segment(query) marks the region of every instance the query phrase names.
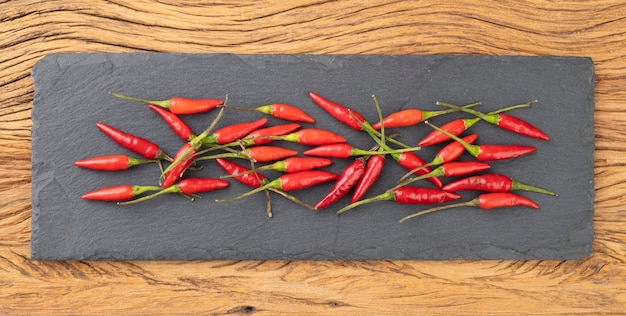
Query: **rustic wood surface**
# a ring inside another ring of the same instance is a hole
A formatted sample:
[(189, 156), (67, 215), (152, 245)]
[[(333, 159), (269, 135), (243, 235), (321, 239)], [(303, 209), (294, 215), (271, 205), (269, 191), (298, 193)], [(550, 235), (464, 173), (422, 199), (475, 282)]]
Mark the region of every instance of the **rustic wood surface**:
[[(626, 2), (609, 0), (581, 1), (448, 1), (356, 1), (300, 0), (294, 1), (96, 0), (1, 0), (0, 5), (0, 176), (0, 315), (101, 314), (332, 314), (336, 315), (437, 313), (448, 314), (626, 314), (626, 216), (624, 211), (626, 183)], [(596, 67), (595, 238), (593, 254), (581, 261), (461, 261), (439, 262), (409, 261), (226, 261), (186, 262), (42, 262), (30, 260), (31, 206), (30, 131), (34, 89), (30, 72), (33, 65), (46, 54), (58, 52), (139, 52), (143, 51), (175, 52), (405, 54), (562, 55), (592, 57)]]

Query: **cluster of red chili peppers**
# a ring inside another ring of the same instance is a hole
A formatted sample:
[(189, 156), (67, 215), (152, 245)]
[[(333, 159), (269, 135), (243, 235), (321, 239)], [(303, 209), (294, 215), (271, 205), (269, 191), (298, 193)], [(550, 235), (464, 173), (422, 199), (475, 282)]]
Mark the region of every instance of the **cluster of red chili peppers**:
[[(315, 119), (298, 107), (285, 104), (272, 104), (251, 108), (241, 108), (227, 105), (227, 100), (174, 98), (167, 100), (147, 100), (111, 93), (115, 97), (148, 104), (184, 143), (172, 158), (156, 144), (144, 138), (130, 134), (101, 122), (95, 126), (113, 141), (143, 158), (120, 154), (87, 158), (74, 162), (77, 167), (105, 171), (120, 171), (142, 164), (157, 163), (161, 171), (157, 185), (121, 185), (106, 187), (85, 194), (81, 197), (86, 200), (112, 201), (122, 205), (137, 203), (168, 193), (179, 193), (193, 200), (200, 193), (222, 189), (230, 186), (229, 177), (253, 189), (241, 195), (215, 201), (224, 202), (240, 199), (264, 191), (268, 200), (267, 214), (271, 217), (270, 191), (313, 210), (320, 210), (331, 206), (352, 191), (351, 203), (337, 211), (338, 215), (364, 204), (387, 200), (403, 204), (440, 204), (460, 199), (459, 191), (470, 190), (483, 191), (474, 200), (456, 204), (448, 204), (420, 211), (405, 217), (401, 221), (421, 215), (449, 208), (467, 206), (489, 209), (514, 206), (539, 207), (534, 201), (512, 192), (522, 190), (557, 196), (554, 192), (517, 181), (503, 174), (477, 174), (490, 168), (489, 161), (511, 159), (532, 153), (536, 146), (523, 145), (473, 144), (478, 138), (477, 134), (461, 135), (481, 119), (503, 129), (546, 142), (550, 138), (538, 128), (525, 121), (503, 112), (530, 106), (535, 101), (503, 108), (489, 113), (483, 113), (473, 109), (480, 102), (461, 106), (439, 102), (447, 110), (425, 111), (417, 109), (406, 109), (383, 117), (377, 99), (373, 97), (379, 116), (378, 120), (372, 125), (357, 111), (327, 99), (316, 93), (309, 92), (311, 100), (338, 121), (355, 130), (367, 133), (376, 145), (368, 150), (357, 148), (347, 143), (347, 138), (333, 132), (316, 128), (302, 128), (301, 123), (314, 123)], [(411, 126), (424, 123), (433, 129), (432, 133), (419, 142), (419, 146), (430, 146), (448, 141), (430, 162), (423, 160), (416, 152), (421, 148), (408, 146), (385, 132), (389, 129)], [(384, 192), (364, 199), (383, 171), (387, 155), (408, 171), (396, 184)], [(267, 127), (268, 117), (215, 129), (225, 110), (230, 108), (266, 114), (288, 122)], [(316, 185), (334, 181), (334, 186), (314, 205), (307, 204), (287, 192), (309, 188)], [(180, 116), (218, 110), (216, 118), (206, 130), (196, 135)], [(212, 159), (227, 174), (216, 177), (203, 178), (186, 176), (187, 171), (194, 168), (195, 162)], [(474, 117), (465, 119), (457, 119), (439, 127), (429, 123), (427, 119), (452, 112), (466, 112)], [(322, 170), (332, 164), (334, 159), (353, 159), (340, 174)], [(314, 147), (303, 151), (303, 157), (295, 150), (267, 143), (283, 141)], [(266, 169), (283, 172), (278, 178), (268, 179), (263, 173)], [(434, 187), (409, 185), (419, 180), (429, 180)], [(444, 185), (440, 177), (466, 177)], [(472, 161), (456, 161), (465, 152), (475, 157)], [(249, 167), (232, 160), (248, 161)], [(170, 164), (163, 169), (163, 162)]]

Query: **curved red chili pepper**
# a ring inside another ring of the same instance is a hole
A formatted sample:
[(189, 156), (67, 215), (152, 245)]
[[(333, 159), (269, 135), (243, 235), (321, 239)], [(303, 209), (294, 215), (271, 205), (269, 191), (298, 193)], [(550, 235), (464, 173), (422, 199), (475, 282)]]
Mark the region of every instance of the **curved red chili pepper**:
[(254, 121), (235, 124), (231, 125), (218, 129), (210, 135), (203, 139), (202, 143), (206, 145), (209, 144), (225, 144), (230, 143), (244, 137), (245, 136), (258, 129), (267, 123), (268, 119), (267, 118), (264, 118)]
[(368, 159), (363, 176), (355, 188), (352, 198), (350, 203), (354, 203), (361, 199), (369, 189), (376, 181), (382, 172), (384, 165), (384, 156), (380, 155), (372, 155)]
[[(406, 179), (410, 173), (400, 178), (398, 186), (406, 185), (413, 182), (424, 179), (428, 179), (433, 177), (446, 176), (448, 177), (453, 176), (461, 176), (478, 172), (486, 170), (490, 168), (490, 165), (483, 162), (474, 161), (464, 162), (457, 162), (453, 161), (453, 162), (444, 163), (430, 172), (416, 177)], [(453, 190), (448, 192), (454, 192)]]
[(74, 163), (77, 167), (89, 169), (93, 170), (108, 171), (117, 171), (126, 170), (134, 166), (147, 163), (153, 162), (156, 160), (143, 160), (132, 157), (125, 155), (108, 155), (106, 156), (98, 156), (76, 161)]
[(127, 133), (101, 122), (97, 122), (96, 125), (104, 134), (123, 147), (144, 157), (150, 159), (170, 159), (167, 155), (158, 145), (143, 138)]
[(313, 92), (310, 92), (309, 95), (312, 100), (319, 106), (333, 117), (339, 121), (345, 124), (351, 128), (358, 131), (362, 130), (361, 122), (365, 121), (364, 116), (354, 110), (348, 108), (342, 105), (329, 100)]
[(152, 104), (149, 104), (148, 107), (157, 113), (180, 138), (186, 141), (188, 141), (195, 136), (192, 131), (190, 127), (181, 119), (175, 114), (161, 107), (156, 106)]
[(323, 183), (339, 179), (339, 175), (330, 172), (318, 170), (310, 170), (293, 173), (288, 173), (282, 175), (276, 179), (269, 182), (260, 187), (238, 196), (223, 200), (215, 200), (218, 202), (224, 202), (236, 200), (243, 198), (267, 189), (277, 189), (285, 192), (304, 189)]
[(255, 109), (258, 111), (270, 115), (274, 117), (290, 121), (297, 121), (301, 122), (314, 123), (315, 119), (299, 108), (291, 105), (285, 104), (270, 104), (268, 105), (260, 106)]
[(321, 129), (313, 128), (308, 128), (306, 129), (302, 129), (287, 135), (277, 137), (277, 139), (288, 141), (304, 145), (322, 145), (329, 144), (342, 143), (346, 141), (346, 138), (335, 133)]
[(279, 171), (290, 173), (321, 168), (332, 165), (332, 160), (326, 158), (306, 157), (291, 157), (284, 160), (278, 161), (269, 166), (272, 169)]
[(153, 104), (171, 110), (169, 111), (175, 114), (195, 114), (207, 112), (223, 104), (224, 100), (214, 99), (194, 99), (178, 97), (174, 97), (168, 100), (149, 100), (126, 96), (115, 93), (108, 93), (111, 95), (123, 99), (138, 102), (149, 104)]
[(403, 204), (436, 204), (443, 203), (457, 199), (461, 197), (459, 194), (453, 193), (437, 189), (412, 186), (400, 186), (389, 190), (377, 196), (359, 201), (351, 204), (337, 211), (337, 216), (349, 210), (362, 205), (378, 201), (386, 201), (384, 200), (393, 201)]
[(183, 160), (179, 163), (174, 166), (171, 170), (166, 173), (161, 187), (164, 188), (170, 187), (172, 185), (179, 179), (187, 168), (194, 162), (197, 151), (198, 150), (193, 148), (191, 143), (187, 143), (181, 147), (172, 161), (178, 161), (184, 154), (189, 152), (188, 156)]
[(405, 217), (399, 221), (402, 222), (408, 219), (434, 212), (452, 208), (465, 207), (477, 207), (485, 210), (499, 208), (517, 206), (526, 206), (534, 209), (538, 209), (539, 205), (533, 201), (525, 197), (511, 193), (507, 192), (503, 193), (487, 193), (479, 195), (477, 198), (467, 202), (449, 205), (427, 209), (410, 215)]
[[(401, 166), (407, 170), (411, 171), (417, 168), (424, 166), (413, 173), (419, 176), (427, 174), (431, 172), (432, 168), (425, 166), (427, 163), (420, 157), (416, 154), (412, 152), (405, 152), (400, 154), (393, 154), (391, 155)], [(440, 189), (443, 185), (441, 181), (438, 177), (430, 177), (427, 179)]]
[[(456, 136), (461, 134), (472, 126), (480, 120), (479, 118), (473, 118), (471, 119), (460, 119), (454, 120), (448, 123), (441, 126), (440, 128)], [(429, 146), (437, 144), (445, 141), (450, 140), (450, 137), (437, 130), (435, 130), (428, 135), (417, 144), (420, 146)]]
[(301, 127), (300, 125), (295, 123), (289, 124), (283, 124), (255, 130), (249, 134), (243, 139), (245, 145), (259, 145), (266, 144), (274, 140), (270, 137), (267, 136), (282, 136), (293, 132), (297, 130)]
[(347, 194), (351, 188), (355, 186), (363, 176), (365, 169), (365, 164), (362, 159), (356, 159), (345, 168), (337, 181), (331, 190), (315, 205), (315, 209), (319, 210), (320, 209), (325, 208), (331, 205)]
[(233, 177), (238, 181), (246, 185), (254, 188), (258, 188), (263, 184), (267, 182), (267, 178), (263, 174), (251, 172), (247, 173), (250, 169), (246, 167), (231, 161), (222, 158), (218, 158), (214, 161), (229, 175), (241, 174)]
[(161, 189), (160, 187), (154, 186), (121, 185), (117, 185), (119, 186), (114, 186), (102, 188), (85, 194), (81, 198), (85, 200), (106, 201), (114, 202), (125, 201), (130, 200), (139, 195), (146, 192), (151, 191), (157, 191)]
[(489, 192), (507, 192), (511, 191), (522, 190), (545, 194), (556, 196), (556, 193), (537, 187), (521, 183), (518, 181), (502, 174), (485, 174), (476, 176), (469, 177), (455, 181), (444, 186), (443, 190), (454, 192), (466, 190), (477, 190)]
[[(450, 162), (455, 160), (459, 157), (465, 152), (465, 148), (458, 142), (454, 141), (449, 144), (445, 146), (437, 153), (435, 157), (430, 164), (433, 165), (439, 165), (443, 163)], [(478, 134), (471, 134), (461, 139), (469, 144), (471, 144), (478, 138)]]
[(214, 178), (188, 178), (182, 180), (175, 184), (166, 188), (164, 188), (157, 192), (140, 198), (124, 202), (118, 202), (118, 205), (127, 205), (142, 202), (164, 194), (173, 193), (180, 193), (186, 195), (190, 195), (222, 189), (227, 187), (231, 184), (226, 180)]

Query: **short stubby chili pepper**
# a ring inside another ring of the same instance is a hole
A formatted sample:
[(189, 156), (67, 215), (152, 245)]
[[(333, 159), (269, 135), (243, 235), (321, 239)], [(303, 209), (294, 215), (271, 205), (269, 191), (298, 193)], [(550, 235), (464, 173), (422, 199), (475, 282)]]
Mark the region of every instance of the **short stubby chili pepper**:
[(295, 131), (299, 129), (301, 125), (294, 123), (288, 124), (281, 124), (255, 130), (242, 139), (244, 145), (248, 146), (255, 145), (260, 145), (269, 143), (274, 140), (269, 137), (274, 136), (281, 136), (286, 135)]
[(258, 111), (284, 120), (310, 123), (314, 123), (315, 119), (305, 112), (298, 107), (286, 104), (270, 104), (257, 107), (256, 110)]
[(454, 192), (468, 190), (476, 190), (490, 192), (505, 192), (521, 190), (545, 194), (555, 196), (558, 194), (548, 190), (534, 186), (522, 183), (503, 174), (485, 174), (465, 178), (450, 183), (444, 186), (443, 190)]
[(350, 203), (354, 203), (362, 198), (371, 187), (376, 181), (379, 177), (382, 172), (384, 165), (385, 159), (383, 155), (373, 155), (368, 158), (366, 165), (364, 173), (359, 182), (356, 186), (353, 193)]
[(309, 170), (293, 173), (287, 173), (257, 188), (238, 196), (223, 200), (215, 200), (218, 202), (225, 202), (237, 200), (267, 189), (276, 189), (285, 192), (304, 189), (323, 183), (336, 180), (340, 177), (337, 174), (330, 172), (318, 170)]
[(374, 197), (362, 200), (351, 204), (337, 211), (337, 216), (353, 208), (374, 202), (381, 201), (394, 201), (401, 204), (439, 204), (458, 199), (462, 196), (458, 194), (437, 189), (413, 186), (401, 186), (388, 190), (381, 194)]
[(186, 141), (191, 140), (195, 136), (192, 131), (190, 127), (179, 117), (175, 114), (161, 107), (156, 106), (152, 104), (149, 104), (148, 107), (158, 114), (168, 125), (175, 133), (178, 136), (182, 139)]
[[(399, 182), (399, 186), (404, 185), (423, 179), (427, 179), (433, 177), (437, 177), (444, 176), (449, 177), (462, 176), (486, 170), (492, 167), (488, 164), (483, 162), (474, 161), (462, 162), (456, 161), (445, 163), (430, 172), (413, 178), (406, 179), (408, 175), (412, 174), (411, 172), (401, 178)], [(448, 192), (454, 192), (453, 190)]]
[(158, 191), (162, 189), (157, 186), (150, 186), (128, 185), (118, 185), (116, 186), (112, 186), (99, 189), (82, 195), (82, 199), (86, 200), (101, 201), (117, 202), (130, 200), (146, 192), (153, 191)]
[(357, 158), (345, 168), (335, 184), (331, 190), (315, 205), (315, 209), (319, 210), (327, 207), (333, 204), (348, 193), (361, 179), (365, 170), (365, 164), (363, 159)]
[[(193, 148), (191, 143), (187, 143), (182, 146), (174, 157), (173, 161), (183, 160), (175, 165), (172, 169), (165, 173), (164, 179), (162, 184), (162, 188), (166, 188), (174, 184), (183, 174), (186, 169), (194, 162), (197, 151), (198, 150)], [(187, 158), (182, 158), (186, 153), (188, 153)]]
[(244, 137), (254, 131), (260, 128), (267, 123), (268, 119), (267, 118), (263, 118), (258, 120), (230, 125), (216, 130), (210, 135), (202, 139), (202, 144), (206, 145), (217, 144), (225, 144), (230, 143)]
[(447, 135), (461, 144), (466, 150), (466, 151), (479, 160), (484, 161), (505, 160), (515, 158), (529, 154), (536, 150), (536, 146), (518, 145), (497, 145), (487, 144), (475, 145), (469, 144), (456, 136), (442, 130), (426, 121), (425, 123), (439, 131)]
[(117, 171), (126, 170), (132, 167), (139, 165), (148, 163), (155, 162), (155, 160), (147, 160), (139, 159), (125, 155), (109, 155), (105, 156), (100, 156), (79, 160), (74, 162), (75, 166), (82, 168), (94, 170), (105, 171)]
[(223, 104), (225, 101), (218, 99), (193, 99), (180, 97), (176, 97), (166, 100), (149, 100), (132, 97), (127, 96), (115, 93), (108, 93), (111, 95), (123, 99), (138, 102), (149, 104), (153, 104), (167, 109), (174, 114), (197, 114), (207, 112)]
[(146, 139), (133, 135), (112, 127), (102, 122), (97, 122), (96, 125), (104, 134), (123, 147), (140, 155), (148, 159), (160, 159), (171, 160), (163, 150), (156, 144)]
[(262, 145), (264, 146), (256, 146), (247, 148), (237, 152), (229, 152), (208, 156), (203, 156), (196, 158), (197, 161), (214, 159), (219, 158), (236, 158), (253, 160), (255, 162), (271, 162), (280, 160), (289, 157), (298, 155), (298, 151), (276, 146)]
[(281, 136), (271, 137), (277, 140), (282, 140), (296, 143), (304, 145), (324, 145), (329, 144), (342, 143), (346, 142), (346, 138), (335, 133), (321, 129), (313, 128), (309, 128), (305, 129), (302, 129), (292, 133), (285, 135)]
[(226, 159), (220, 158), (214, 159), (218, 165), (229, 175), (238, 175), (233, 177), (236, 180), (243, 184), (254, 188), (258, 188), (263, 184), (267, 182), (267, 178), (263, 174), (252, 172), (247, 173), (251, 169)]
[[(400, 154), (392, 154), (393, 159), (397, 161), (399, 165), (409, 171), (417, 170), (413, 172), (419, 176), (430, 173), (433, 169), (427, 166), (424, 166), (428, 163), (416, 154), (412, 152), (405, 152)], [(439, 188), (443, 186), (442, 180), (437, 177), (429, 177), (428, 180), (429, 181)]]
[(477, 207), (486, 210), (497, 208), (519, 206), (523, 206), (538, 209), (539, 205), (533, 201), (525, 197), (512, 193), (506, 192), (504, 193), (485, 193), (480, 195), (471, 201), (438, 207), (428, 209), (412, 214), (401, 219), (400, 222), (419, 216), (430, 213), (447, 209), (463, 207)]
[(194, 195), (198, 193), (208, 192), (225, 188), (229, 186), (230, 182), (222, 179), (212, 178), (186, 178), (171, 186), (164, 188), (157, 192), (140, 198), (124, 202), (118, 202), (117, 205), (127, 205), (142, 202), (164, 194), (173, 193), (180, 193), (184, 195)]
[(394, 154), (407, 152), (414, 151), (420, 148), (405, 148), (396, 150), (380, 151), (371, 151), (360, 149), (348, 144), (342, 143), (337, 144), (321, 145), (303, 152), (304, 155), (313, 156), (336, 158), (347, 158), (353, 156), (375, 155), (378, 154)]
[(315, 103), (337, 120), (355, 130), (359, 131), (363, 129), (362, 122), (365, 122), (364, 116), (356, 111), (346, 107), (342, 105), (329, 100), (314, 92), (310, 92), (309, 95), (312, 100)]
[[(425, 120), (438, 116), (462, 110), (461, 108), (457, 109), (456, 108), (447, 110), (433, 111), (424, 111), (417, 109), (412, 108), (399, 111), (391, 114), (383, 119), (384, 126), (387, 128), (406, 127), (415, 125)], [(381, 128), (381, 122), (377, 122), (371, 126), (377, 130)], [(463, 108), (467, 108), (475, 106), (481, 104), (478, 102), (464, 106)]]

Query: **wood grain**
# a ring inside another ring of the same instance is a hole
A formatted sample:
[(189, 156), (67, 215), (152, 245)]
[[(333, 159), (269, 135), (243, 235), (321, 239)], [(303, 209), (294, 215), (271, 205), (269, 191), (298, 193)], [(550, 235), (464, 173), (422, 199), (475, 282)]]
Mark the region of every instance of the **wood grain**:
[[(622, 314), (626, 309), (626, 222), (624, 212), (626, 185), (626, 16), (626, 3), (619, 1), (480, 1), (358, 1), (299, 0), (295, 1), (156, 1), (138, 0), (84, 1), (0, 0), (0, 162), (0, 302), (0, 315), (94, 314), (290, 314), (376, 314), (389, 315), (419, 313), (438, 314)], [(248, 261), (162, 262), (50, 262), (29, 260), (31, 211), (30, 134), (34, 87), (29, 70), (44, 55), (57, 52), (98, 52), (173, 52), (408, 54), (561, 55), (593, 57), (596, 68), (595, 238), (594, 253), (582, 261), (461, 261), (439, 262), (406, 261)]]

